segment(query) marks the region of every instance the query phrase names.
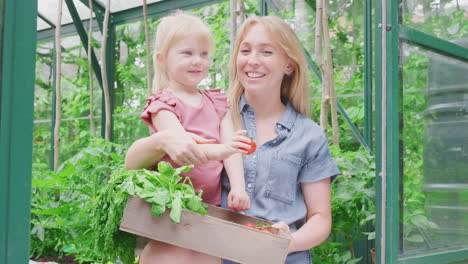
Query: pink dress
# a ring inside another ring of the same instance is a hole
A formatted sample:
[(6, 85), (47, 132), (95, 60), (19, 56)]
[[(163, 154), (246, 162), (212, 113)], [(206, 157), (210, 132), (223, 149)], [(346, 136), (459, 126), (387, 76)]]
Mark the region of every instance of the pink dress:
[[(156, 113), (161, 110), (167, 110), (173, 112), (178, 118), (185, 130), (198, 135), (207, 139), (215, 139), (220, 143), (220, 129), (221, 121), (228, 109), (229, 105), (226, 95), (219, 89), (213, 89), (211, 90), (200, 90), (202, 97), (202, 102), (198, 107), (194, 107), (183, 102), (175, 96), (169, 91), (154, 94), (148, 98), (141, 117), (146, 124), (155, 132), (158, 132), (152, 122), (152, 114)], [(221, 184), (220, 177), (223, 166), (223, 161), (209, 161), (208, 163), (198, 165), (182, 176), (190, 177), (196, 191), (203, 190), (203, 201), (210, 204), (217, 205), (221, 204)], [(179, 167), (166, 155), (160, 160), (170, 162), (173, 167)], [(152, 168), (156, 168), (157, 162)]]

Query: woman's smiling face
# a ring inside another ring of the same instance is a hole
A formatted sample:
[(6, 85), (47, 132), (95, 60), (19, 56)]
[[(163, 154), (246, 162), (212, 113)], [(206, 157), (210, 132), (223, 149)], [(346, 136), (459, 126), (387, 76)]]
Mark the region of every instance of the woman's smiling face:
[(252, 26), (248, 29), (241, 42), (236, 61), (237, 72), (239, 80), (247, 93), (258, 93), (267, 95), (275, 92), (280, 93), (281, 85), (284, 75), (292, 72), (291, 67), (290, 60), (283, 49), (279, 45), (270, 35), (264, 25), (257, 23)]

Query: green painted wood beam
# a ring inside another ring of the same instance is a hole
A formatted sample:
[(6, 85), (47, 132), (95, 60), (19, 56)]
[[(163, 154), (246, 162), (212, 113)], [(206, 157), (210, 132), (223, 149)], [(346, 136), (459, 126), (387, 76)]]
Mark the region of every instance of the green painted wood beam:
[(280, 16), (279, 11), (275, 4), (270, 0), (262, 0), (261, 12), (265, 14), (263, 15), (268, 15), (268, 10), (271, 9), (275, 15)]
[[(37, 31), (37, 40), (42, 42), (43, 41), (53, 41), (55, 36), (55, 29), (53, 28), (46, 28), (48, 29), (44, 29)], [(62, 25), (61, 32), (62, 37), (68, 36), (72, 36), (77, 35), (76, 27), (74, 23), (68, 23), (70, 24), (66, 24)], [(82, 21), (83, 26), (86, 28), (90, 27), (89, 26), (89, 20), (85, 19), (87, 20)], [(97, 31), (100, 30), (97, 24), (98, 23), (93, 23), (93, 31)]]
[(27, 263), (29, 258), (29, 240), (30, 218), (32, 151), (34, 86), (35, 78), (35, 64), (37, 16), (37, 0), (5, 0), (0, 2), (0, 23), (3, 30), (1, 55), (0, 118), (0, 263)]
[(383, 249), (382, 240), (385, 235), (383, 227), (384, 226), (383, 221), (384, 219), (382, 214), (386, 208), (382, 206), (383, 202), (383, 181), (381, 176), (382, 168), (382, 144), (383, 140), (382, 121), (382, 107), (383, 109), (382, 101), (383, 93), (382, 88), (383, 78), (382, 73), (383, 67), (382, 58), (383, 60), (382, 31), (381, 25), (382, 21), (382, 5), (381, 1), (375, 1), (374, 35), (375, 39), (374, 43), (375, 61), (375, 110), (376, 114), (375, 123), (375, 153), (376, 157), (375, 161), (376, 165), (376, 196), (375, 200), (376, 210), (376, 223), (375, 232), (376, 254), (376, 264), (385, 264), (381, 262)]
[(399, 27), (400, 39), (406, 42), (414, 44), (438, 53), (461, 60), (467, 62), (468, 62), (468, 49), (464, 47), (448, 41), (441, 39), (435, 37), (417, 30), (406, 27), (407, 26), (400, 25)]
[(354, 135), (358, 141), (366, 150), (366, 151), (371, 152), (371, 150), (364, 138), (361, 134), (358, 129), (354, 124), (347, 114), (345, 110), (339, 101), (337, 99), (337, 104), (338, 112), (342, 115), (346, 122), (350, 127)]
[(268, 15), (268, 2), (267, 4), (266, 0), (261, 0), (259, 1), (259, 5), (260, 15), (263, 16), (264, 16)]
[(307, 61), (310, 68), (311, 68), (315, 75), (321, 83), (323, 82), (320, 70), (314, 61), (313, 61), (311, 56), (307, 50), (303, 47), (304, 53), (305, 51), (306, 59)]
[(372, 47), (373, 43), (372, 38), (372, 0), (365, 0), (364, 7), (364, 36), (365, 40), (364, 53), (364, 100), (365, 112), (364, 119), (365, 117), (364, 126), (364, 139), (368, 146), (372, 153), (373, 151), (373, 131), (374, 127), (373, 118), (373, 96), (374, 98), (373, 89), (373, 62)]
[[(147, 5), (148, 17), (150, 18), (160, 16), (168, 13), (176, 9), (180, 9), (185, 10), (202, 7), (208, 5), (219, 3), (227, 1), (228, 0), (179, 0), (175, 1), (169, 0), (165, 0), (153, 3)], [(118, 12), (113, 13), (115, 26), (116, 25), (124, 24), (137, 21), (142, 20), (143, 16), (143, 10), (142, 6)]]
[(50, 26), (52, 27), (50, 28), (55, 28), (55, 24), (49, 20), (43, 15), (39, 12), (38, 13), (38, 17)]
[[(75, 6), (73, 2), (73, 0), (65, 0), (65, 2), (67, 6), (72, 18), (83, 47), (87, 47), (88, 43), (88, 36), (86, 31), (80, 18)], [(101, 88), (103, 87), (102, 85), (102, 81), (101, 70), (96, 56), (94, 52), (94, 48), (93, 50), (92, 48), (91, 53), (92, 68), (95, 74), (97, 80)], [(89, 49), (85, 48), (84, 48), (87, 54)]]
[[(376, 224), (377, 263), (383, 264), (397, 263), (399, 251), (400, 225), (399, 185), (400, 181), (399, 168), (399, 92), (400, 88), (399, 71), (398, 13), (398, 1), (384, 1), (385, 6), (382, 6), (382, 1), (375, 1), (375, 48), (376, 112), (376, 163), (377, 169), (376, 174), (377, 182), (376, 187), (377, 191), (376, 202), (377, 215)], [(386, 46), (383, 40), (383, 35), (386, 39)], [(386, 17), (385, 23), (383, 17), (384, 13)]]
[(401, 81), (399, 73), (399, 53), (400, 55), (398, 36), (399, 32), (398, 21), (399, 3), (396, 1), (387, 1), (388, 5), (387, 12), (387, 24), (391, 25), (391, 29), (386, 27), (387, 40), (388, 40), (387, 48), (389, 52), (387, 55), (387, 102), (387, 174), (387, 201), (386, 216), (389, 228), (386, 235), (387, 245), (387, 263), (396, 263), (400, 249), (400, 224), (401, 220), (400, 215), (400, 133), (400, 93)]

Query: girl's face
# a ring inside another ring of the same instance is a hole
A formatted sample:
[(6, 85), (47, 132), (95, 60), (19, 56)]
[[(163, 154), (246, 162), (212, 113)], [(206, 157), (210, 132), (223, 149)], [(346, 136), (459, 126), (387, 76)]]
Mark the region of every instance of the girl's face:
[(178, 41), (171, 46), (167, 53), (167, 57), (164, 61), (165, 65), (164, 65), (169, 77), (170, 84), (170, 88), (175, 89), (191, 90), (196, 89), (198, 85), (207, 75), (210, 62), (209, 50), (195, 37), (187, 37)]
[(284, 74), (288, 74), (292, 72), (292, 67), (289, 59), (282, 48), (278, 44), (270, 35), (265, 27), (261, 24), (255, 24), (248, 30), (240, 44), (240, 48), (237, 55), (236, 64), (239, 81), (242, 85), (247, 93), (259, 93), (265, 95), (277, 92), (279, 94)]

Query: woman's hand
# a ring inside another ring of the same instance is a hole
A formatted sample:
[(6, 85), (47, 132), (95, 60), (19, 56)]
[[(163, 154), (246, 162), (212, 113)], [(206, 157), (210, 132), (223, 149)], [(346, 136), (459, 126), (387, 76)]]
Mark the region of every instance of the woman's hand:
[(292, 233), (288, 225), (284, 222), (278, 222), (274, 224), (273, 223), (272, 228), (276, 229), (281, 232), (282, 232), (282, 234), (291, 239), (288, 250), (289, 253), (297, 251), (295, 248), (295, 241)]
[[(171, 159), (178, 165), (183, 166), (191, 164), (195, 164), (195, 165), (209, 162), (207, 157), (198, 144), (214, 143), (216, 141), (213, 139), (206, 139), (195, 134), (187, 132), (183, 132), (171, 131), (167, 130), (165, 131), (161, 131), (153, 135), (159, 135), (164, 140), (160, 140), (162, 148)], [(163, 133), (162, 135), (159, 133)]]
[(244, 211), (249, 209), (250, 207), (250, 199), (248, 195), (244, 189), (240, 188), (236, 189), (233, 189), (229, 192), (227, 200), (228, 204), (228, 208), (232, 210), (239, 210)]

